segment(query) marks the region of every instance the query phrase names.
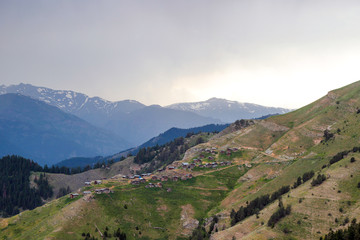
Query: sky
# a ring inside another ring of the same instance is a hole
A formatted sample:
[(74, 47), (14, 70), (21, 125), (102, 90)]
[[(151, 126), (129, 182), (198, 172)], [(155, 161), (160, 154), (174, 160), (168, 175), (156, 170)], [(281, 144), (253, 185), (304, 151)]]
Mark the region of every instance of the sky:
[(202, 101), (214, 97), (278, 107), (298, 108), (320, 98), (329, 91), (360, 80), (360, 1), (274, 0), (238, 0), (234, 1), (204, 0), (182, 1), (148, 0), (108, 1), (80, 0), (75, 1), (35, 0), (31, 1), (3, 0), (0, 4), (0, 84), (7, 85), (25, 83), (57, 89), (72, 90), (114, 101), (128, 99), (134, 99), (148, 105), (153, 104), (167, 105), (178, 102)]

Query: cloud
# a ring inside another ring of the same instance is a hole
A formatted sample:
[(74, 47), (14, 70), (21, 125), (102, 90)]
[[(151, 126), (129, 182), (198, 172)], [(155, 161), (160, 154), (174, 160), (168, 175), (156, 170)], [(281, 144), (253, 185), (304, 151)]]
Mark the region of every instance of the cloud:
[(165, 105), (178, 101), (204, 100), (212, 96), (276, 106), (299, 107), (319, 97), (326, 91), (360, 79), (356, 64), (359, 60), (360, 20), (360, 3), (356, 1), (209, 1), (196, 1), (61, 1), (13, 1), (0, 3), (0, 77), (4, 84), (24, 82), (61, 89), (71, 89), (113, 100), (136, 99), (148, 104), (157, 103)]

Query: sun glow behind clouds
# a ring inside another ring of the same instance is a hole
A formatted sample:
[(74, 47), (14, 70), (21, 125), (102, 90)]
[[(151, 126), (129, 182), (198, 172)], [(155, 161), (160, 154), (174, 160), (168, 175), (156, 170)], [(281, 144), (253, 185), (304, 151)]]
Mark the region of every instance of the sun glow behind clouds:
[(233, 66), (223, 71), (217, 71), (210, 73), (194, 76), (185, 77), (178, 80), (171, 90), (176, 94), (185, 96), (192, 101), (199, 101), (208, 99), (212, 97), (216, 97), (255, 103), (267, 106), (275, 106), (291, 108), (298, 108), (323, 96), (330, 90), (338, 88), (356, 81), (360, 80), (360, 73), (357, 69), (360, 61), (360, 51), (356, 52), (355, 50), (350, 54), (339, 54), (334, 58), (319, 57), (310, 59), (301, 59), (283, 64), (274, 62), (254, 68), (242, 69), (242, 66), (237, 67)]

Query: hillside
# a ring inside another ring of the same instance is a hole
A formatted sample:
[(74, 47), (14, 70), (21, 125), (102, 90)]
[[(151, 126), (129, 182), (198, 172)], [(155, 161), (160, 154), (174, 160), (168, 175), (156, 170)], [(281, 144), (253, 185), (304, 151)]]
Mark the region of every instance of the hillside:
[(212, 124), (200, 127), (185, 129), (176, 128), (172, 128), (164, 132), (137, 147), (126, 150), (119, 153), (104, 157), (96, 156), (98, 157), (91, 157), (87, 158), (83, 157), (77, 157), (63, 160), (56, 164), (57, 166), (76, 167), (81, 166), (79, 167), (84, 167), (88, 165), (92, 166), (93, 165), (99, 162), (106, 162), (111, 160), (118, 161), (130, 154), (135, 155), (138, 153), (139, 149), (148, 147), (152, 147), (158, 145), (160, 146), (172, 141), (177, 138), (189, 136), (197, 134), (201, 132), (206, 133), (210, 133), (222, 131), (224, 129), (229, 125), (227, 124), (220, 124), (218, 125)]
[[(329, 92), (326, 96), (311, 104), (293, 112), (261, 121), (243, 130), (231, 133), (206, 144), (210, 145), (231, 147), (236, 146), (244, 150), (244, 156), (239, 163), (247, 163), (256, 164), (245, 176), (238, 181), (241, 185), (225, 198), (220, 205), (222, 209), (217, 213), (229, 215), (232, 209), (238, 210), (240, 206), (244, 206), (246, 201), (250, 201), (263, 194), (269, 194), (281, 186), (293, 184), (298, 177), (311, 170), (325, 175), (328, 179), (320, 186), (314, 187), (308, 182), (293, 190), (283, 199), (284, 204), (292, 204), (292, 213), (284, 221), (280, 221), (274, 228), (268, 228), (266, 224), (271, 214), (275, 211), (278, 202), (271, 204), (259, 213), (259, 218), (252, 216), (231, 227), (229, 219), (219, 222), (227, 225), (227, 229), (214, 234), (211, 239), (229, 239), (234, 236), (238, 239), (265, 239), (269, 238), (286, 239), (290, 236), (299, 239), (316, 239), (328, 232), (329, 228), (335, 229), (340, 227), (346, 218), (352, 219), (358, 215), (360, 203), (358, 197), (360, 192), (358, 188), (360, 166), (358, 162), (350, 163), (351, 156), (358, 160), (359, 156), (357, 152), (351, 153), (337, 163), (330, 165), (329, 160), (339, 152), (350, 150), (359, 145), (359, 118), (358, 109), (360, 105), (360, 81), (345, 87)], [(324, 134), (327, 129), (328, 134)]]
[(210, 124), (204, 126), (192, 128), (185, 129), (177, 128), (172, 128), (164, 132), (144, 143), (139, 146), (138, 148), (150, 147), (158, 145), (162, 145), (175, 139), (176, 138), (181, 137), (185, 137), (189, 134), (196, 134), (200, 132), (220, 132), (225, 129), (228, 125), (229, 124)]
[(0, 156), (15, 154), (30, 158), (41, 164), (46, 164), (50, 165), (66, 158), (78, 156), (88, 156), (107, 155), (129, 147), (128, 142), (102, 129), (97, 128), (85, 121), (71, 114), (65, 113), (57, 108), (37, 100), (17, 94), (0, 95)]
[[(113, 234), (118, 228), (127, 235), (127, 239), (304, 239), (319, 239), (330, 231), (348, 227), (353, 219), (360, 215), (360, 109), (360, 81), (343, 88), (332, 91), (319, 100), (293, 112), (256, 121), (239, 121), (205, 143), (197, 145), (186, 151), (182, 160), (172, 163), (170, 167), (145, 177), (146, 183), (129, 179), (107, 179), (100, 187), (108, 187), (110, 193), (85, 195), (75, 199), (64, 197), (34, 210), (1, 221), (0, 236), (7, 235), (9, 239), (34, 238), (34, 233), (38, 238), (67, 239), (82, 239), (82, 233), (98, 238), (105, 234)], [(91, 186), (84, 189), (94, 191), (99, 186)]]
[(7, 156), (0, 159), (0, 171), (2, 190), (1, 188), (0, 203), (0, 216), (11, 216), (19, 213), (19, 211), (27, 209), (33, 209), (38, 206), (42, 205), (43, 199), (45, 200), (52, 197), (53, 193), (45, 175), (41, 174), (38, 178), (34, 179), (34, 184), (30, 186), (30, 179), (31, 171), (36, 171), (42, 168), (37, 164), (30, 160), (15, 156)]
[(239, 102), (216, 98), (212, 98), (205, 101), (198, 102), (182, 103), (178, 103), (167, 106), (167, 108), (173, 109), (193, 112), (198, 114), (202, 116), (215, 118), (221, 120), (222, 122), (229, 123), (233, 122), (239, 119), (249, 119), (260, 118), (267, 115), (278, 114), (283, 114), (291, 111), (290, 109), (270, 107), (268, 107), (250, 103), (243, 103)]

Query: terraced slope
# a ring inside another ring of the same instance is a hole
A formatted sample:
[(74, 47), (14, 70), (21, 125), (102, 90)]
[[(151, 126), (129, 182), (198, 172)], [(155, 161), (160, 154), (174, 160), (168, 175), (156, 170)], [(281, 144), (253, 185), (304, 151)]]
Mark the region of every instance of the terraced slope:
[[(227, 229), (213, 234), (211, 239), (230, 239), (234, 236), (238, 239), (254, 239), (285, 238), (293, 237), (297, 239), (317, 239), (331, 229), (341, 228), (346, 218), (351, 219), (358, 216), (360, 209), (359, 197), (360, 191), (357, 187), (360, 177), (359, 173), (360, 167), (359, 162), (350, 163), (351, 156), (359, 160), (359, 153), (351, 153), (344, 159), (328, 167), (330, 158), (339, 152), (352, 149), (356, 146), (360, 146), (359, 138), (360, 130), (360, 115), (357, 110), (360, 106), (360, 82), (329, 92), (325, 97), (301, 109), (284, 115), (273, 117), (241, 130), (231, 133), (207, 143), (203, 147), (216, 146), (219, 150), (231, 147), (240, 147), (244, 152), (238, 163), (246, 163), (257, 164), (240, 179), (238, 188), (234, 189), (222, 202), (218, 214), (227, 215), (219, 224), (226, 224)], [(237, 210), (242, 206), (246, 206), (246, 202), (254, 199), (259, 196), (271, 193), (281, 186), (293, 184), (300, 175), (311, 170), (325, 175), (329, 178), (320, 186), (314, 187), (308, 182), (295, 189), (291, 190), (288, 196), (283, 197), (284, 204), (292, 204), (292, 213), (273, 228), (269, 228), (266, 224), (270, 217), (277, 207), (277, 202), (270, 205), (260, 212), (259, 218), (252, 216), (231, 227), (229, 217), (231, 209)], [(328, 140), (324, 135), (325, 129), (328, 133)], [(338, 211), (341, 207), (343, 212)]]

